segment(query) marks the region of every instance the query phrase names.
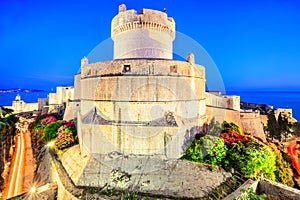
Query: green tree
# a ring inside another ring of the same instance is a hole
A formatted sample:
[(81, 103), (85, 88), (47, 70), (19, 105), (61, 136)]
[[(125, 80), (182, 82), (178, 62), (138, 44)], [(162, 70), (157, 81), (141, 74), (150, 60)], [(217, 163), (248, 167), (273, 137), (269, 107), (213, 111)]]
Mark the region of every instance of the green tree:
[(284, 136), (284, 137), (286, 141), (286, 138), (288, 134), (289, 133), (290, 133), (288, 120), (287, 117), (283, 116), (282, 115), (281, 111), (278, 117), (278, 126), (281, 137)]
[(240, 126), (233, 122), (227, 123), (229, 122), (224, 121), (223, 124), (223, 128), (222, 133), (236, 132), (240, 134), (242, 134), (242, 130)]
[(272, 110), (268, 115), (267, 126), (268, 128), (267, 129), (269, 133), (269, 137), (271, 137), (273, 139), (277, 139), (281, 140), (280, 132), (279, 129), (276, 118), (274, 112), (274, 110)]
[(53, 139), (57, 137), (57, 131), (59, 127), (64, 123), (61, 122), (54, 122), (49, 124), (45, 127), (44, 131), (44, 135), (43, 136), (45, 137), (43, 137), (45, 141), (51, 141), (49, 140)]

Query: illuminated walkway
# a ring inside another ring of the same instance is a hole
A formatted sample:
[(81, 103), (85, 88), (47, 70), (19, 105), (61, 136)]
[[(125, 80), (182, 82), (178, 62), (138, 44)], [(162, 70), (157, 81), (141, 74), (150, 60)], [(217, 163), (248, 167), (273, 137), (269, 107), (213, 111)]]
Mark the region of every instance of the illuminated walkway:
[(10, 172), (9, 175), (8, 184), (5, 191), (4, 192), (4, 196), (6, 193), (6, 197), (9, 198), (17, 195), (21, 193), (22, 193), (23, 185), (24, 164), (25, 158), (25, 152), (24, 135), (25, 134), (21, 133), (15, 138), (15, 149), (11, 164)]
[(32, 186), (33, 179), (34, 175), (34, 165), (32, 152), (31, 143), (30, 133), (23, 127), (19, 127), (20, 133), (15, 138), (15, 148), (12, 160), (7, 184), (3, 193), (4, 197), (9, 198), (19, 195), (26, 191), (29, 191)]

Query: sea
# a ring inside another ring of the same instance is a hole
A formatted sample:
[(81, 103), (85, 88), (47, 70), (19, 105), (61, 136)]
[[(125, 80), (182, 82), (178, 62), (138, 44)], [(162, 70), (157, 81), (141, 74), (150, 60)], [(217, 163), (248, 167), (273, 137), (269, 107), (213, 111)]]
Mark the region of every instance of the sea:
[[(293, 108), (293, 117), (300, 121), (300, 92), (290, 92), (258, 91), (227, 91), (226, 94), (229, 95), (237, 95), (241, 97), (241, 101), (249, 102), (253, 103), (262, 104), (266, 104), (272, 106), (275, 108)], [(0, 93), (0, 106), (11, 106), (12, 102), (15, 98), (18, 93), (23, 101), (27, 102), (37, 102), (38, 98), (46, 98), (49, 92), (14, 92), (10, 93)]]

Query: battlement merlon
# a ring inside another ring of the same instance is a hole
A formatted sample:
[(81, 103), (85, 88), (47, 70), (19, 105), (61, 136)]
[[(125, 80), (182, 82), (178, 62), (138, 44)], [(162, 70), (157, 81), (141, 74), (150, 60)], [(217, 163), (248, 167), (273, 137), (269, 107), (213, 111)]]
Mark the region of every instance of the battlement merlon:
[(119, 6), (119, 12), (113, 19), (111, 25), (111, 35), (112, 39), (116, 34), (130, 30), (137, 29), (149, 29), (161, 31), (170, 34), (173, 40), (175, 39), (175, 22), (173, 18), (172, 17), (168, 17), (166, 13), (164, 12), (159, 11), (150, 9), (146, 9), (144, 8), (139, 12), (141, 13), (137, 14), (137, 11), (133, 9), (131, 10), (126, 10), (126, 6), (123, 4), (119, 5), (121, 6), (125, 6), (121, 8)]

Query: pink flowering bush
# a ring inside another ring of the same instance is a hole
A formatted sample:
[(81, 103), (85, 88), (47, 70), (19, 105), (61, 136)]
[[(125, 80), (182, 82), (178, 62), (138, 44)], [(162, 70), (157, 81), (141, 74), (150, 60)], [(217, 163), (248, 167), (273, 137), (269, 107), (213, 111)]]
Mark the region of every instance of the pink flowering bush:
[(250, 138), (240, 134), (241, 133), (239, 133), (235, 131), (231, 131), (229, 132), (220, 134), (219, 137), (223, 138), (226, 146), (228, 147), (232, 144), (230, 143), (236, 143), (240, 141), (245, 144), (246, 143), (250, 142), (251, 140)]
[(39, 123), (45, 126), (49, 124), (57, 121), (57, 119), (52, 115), (47, 115), (47, 116), (39, 121)]
[(59, 134), (55, 141), (55, 144), (57, 148), (61, 150), (72, 146), (75, 144), (75, 139), (72, 132), (64, 132), (60, 134)]
[(77, 138), (77, 133), (76, 129), (75, 124), (72, 119), (71, 121), (64, 122), (64, 124), (58, 128), (57, 132), (58, 136), (56, 139), (55, 146), (56, 144), (57, 148), (61, 150), (69, 147), (72, 146), (77, 143), (78, 139)]

